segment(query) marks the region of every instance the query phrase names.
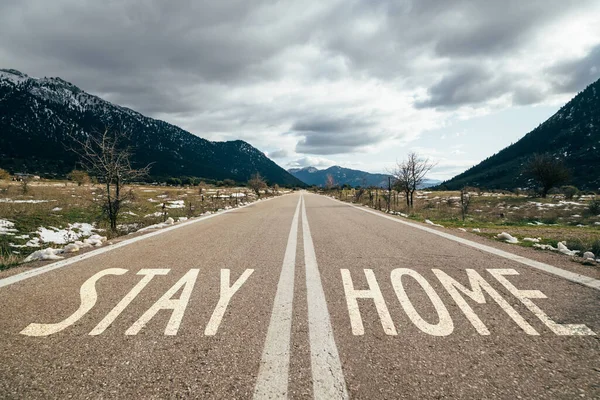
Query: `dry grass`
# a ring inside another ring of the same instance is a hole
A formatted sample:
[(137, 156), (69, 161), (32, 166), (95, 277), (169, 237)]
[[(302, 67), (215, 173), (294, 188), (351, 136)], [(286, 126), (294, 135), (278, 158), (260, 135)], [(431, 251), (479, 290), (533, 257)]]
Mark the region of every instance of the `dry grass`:
[[(102, 210), (103, 186), (90, 184), (81, 186), (67, 181), (39, 181), (30, 183), (26, 195), (18, 182), (0, 182), (0, 219), (8, 220), (14, 223), (18, 232), (13, 235), (0, 235), (0, 270), (15, 264), (37, 248), (18, 248), (10, 245), (22, 245), (28, 242), (26, 238), (18, 239), (14, 236), (29, 235), (33, 238), (38, 227), (50, 227), (65, 228), (69, 223), (82, 222), (93, 223), (98, 229), (104, 229), (103, 235), (111, 237), (122, 235), (156, 223), (163, 222), (165, 218), (171, 217), (177, 221), (181, 217), (196, 217), (208, 211), (213, 212), (229, 207), (234, 207), (242, 202), (252, 201), (256, 198), (253, 192), (247, 188), (205, 187), (200, 195), (198, 187), (174, 187), (143, 185), (130, 185), (125, 188), (133, 191), (133, 199), (124, 205), (118, 222), (119, 228), (117, 233), (110, 232), (108, 222)], [(168, 208), (175, 206), (178, 200), (183, 208)], [(241, 193), (244, 197), (229, 197)], [(270, 192), (263, 196), (273, 196)], [(163, 204), (167, 205), (163, 212)], [(160, 212), (155, 216), (148, 216)]]

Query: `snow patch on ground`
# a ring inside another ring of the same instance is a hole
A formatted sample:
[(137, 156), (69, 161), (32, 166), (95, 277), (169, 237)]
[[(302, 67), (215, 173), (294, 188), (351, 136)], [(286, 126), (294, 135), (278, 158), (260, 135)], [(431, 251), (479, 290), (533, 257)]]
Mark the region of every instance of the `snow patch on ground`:
[(88, 223), (72, 223), (74, 224), (69, 224), (67, 228), (61, 229), (54, 227), (47, 228), (43, 227), (38, 228), (37, 232), (41, 241), (45, 243), (66, 244), (78, 240), (83, 237), (87, 237), (93, 235), (93, 231), (95, 230), (94, 226)]
[(0, 235), (7, 235), (14, 236), (14, 233), (19, 231), (18, 230), (14, 228), (14, 223), (10, 221), (2, 219), (0, 219)]
[(531, 242), (535, 243), (539, 243), (541, 240), (541, 238), (534, 238), (526, 237), (522, 239), (524, 240), (523, 241)]
[(79, 252), (81, 248), (86, 248), (94, 246), (97, 247), (101, 246), (108, 238), (95, 234), (81, 241), (77, 241), (67, 245), (63, 248), (48, 248), (41, 250), (37, 250), (24, 259), (24, 262), (51, 260), (56, 260), (64, 258), (58, 254)]
[(519, 243), (518, 239), (506, 232), (502, 232), (495, 237), (498, 239), (504, 241), (508, 243), (513, 243), (511, 244)]
[(56, 260), (65, 258), (57, 255), (62, 253), (62, 249), (47, 248), (43, 250), (38, 250), (34, 252), (24, 259), (24, 263), (33, 261), (44, 260)]
[(174, 224), (174, 219), (170, 217), (165, 221), (165, 222), (152, 225), (140, 229), (136, 232), (143, 232), (152, 229), (160, 229)]
[(443, 227), (441, 228), (445, 227), (439, 224), (437, 224), (433, 222), (428, 219), (426, 219), (425, 222), (427, 224), (438, 227)]
[(554, 247), (550, 245), (540, 244), (536, 243), (532, 246), (540, 249), (547, 250), (556, 251), (566, 255), (573, 256), (578, 255), (579, 251), (567, 249), (569, 248), (566, 246), (566, 242), (562, 241), (564, 242), (558, 242), (557, 247)]
[(172, 209), (181, 208), (185, 208), (185, 205), (184, 200), (173, 200), (167, 202), (166, 207)]
[(18, 200), (7, 198), (2, 198), (4, 199), (0, 199), (0, 203), (19, 203), (17, 204), (25, 203), (34, 204), (41, 203), (54, 202), (57, 200)]

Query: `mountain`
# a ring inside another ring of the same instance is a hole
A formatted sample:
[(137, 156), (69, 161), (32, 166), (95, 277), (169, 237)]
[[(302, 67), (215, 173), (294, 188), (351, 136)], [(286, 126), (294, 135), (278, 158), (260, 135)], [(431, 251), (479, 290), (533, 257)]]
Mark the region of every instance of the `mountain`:
[(586, 190), (598, 190), (600, 186), (600, 79), (590, 85), (570, 101), (550, 118), (516, 142), (461, 174), (442, 184), (449, 189), (458, 189), (465, 186), (475, 186), (496, 189), (528, 188), (533, 186), (533, 182), (523, 171), (524, 165), (533, 154), (549, 153), (558, 158), (562, 159), (570, 171), (570, 184)]
[(77, 155), (66, 149), (71, 146), (69, 134), (82, 138), (87, 134), (104, 130), (107, 126), (127, 132), (130, 136), (130, 145), (134, 151), (133, 161), (138, 167), (153, 162), (150, 174), (152, 179), (189, 176), (210, 180), (232, 179), (238, 182), (246, 182), (254, 172), (259, 172), (269, 183), (290, 186), (303, 186), (302, 182), (277, 165), (258, 150), (244, 141), (212, 142), (196, 136), (174, 125), (147, 117), (130, 109), (116, 105), (85, 92), (74, 85), (59, 78), (33, 78), (15, 70), (0, 70), (0, 167), (13, 172), (24, 172), (47, 176), (63, 176), (77, 166)]
[[(327, 176), (331, 175), (336, 185), (342, 185), (347, 184), (354, 187), (360, 186), (365, 187), (371, 186), (380, 187), (387, 187), (389, 174), (374, 174), (363, 171), (350, 169), (337, 166), (333, 166), (323, 170), (320, 170), (314, 167), (296, 168), (288, 169), (288, 172), (308, 185), (324, 186), (327, 180)], [(441, 181), (426, 179), (421, 187), (422, 188), (438, 185)]]

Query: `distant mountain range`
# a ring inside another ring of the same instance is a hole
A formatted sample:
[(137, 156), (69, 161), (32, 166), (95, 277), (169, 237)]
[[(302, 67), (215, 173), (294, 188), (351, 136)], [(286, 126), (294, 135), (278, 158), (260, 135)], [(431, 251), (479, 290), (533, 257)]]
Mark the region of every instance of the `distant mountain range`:
[(551, 117), (521, 139), (461, 174), (442, 184), (449, 189), (458, 189), (465, 186), (473, 186), (503, 189), (528, 188), (533, 186), (531, 180), (523, 171), (524, 165), (533, 154), (549, 153), (562, 160), (570, 170), (570, 183), (582, 189), (593, 190), (600, 190), (600, 79), (590, 85), (570, 101)]
[(112, 127), (129, 133), (134, 154), (134, 162), (140, 166), (153, 162), (150, 174), (152, 179), (189, 176), (210, 180), (232, 179), (238, 182), (246, 182), (254, 172), (258, 172), (272, 184), (291, 186), (303, 186), (302, 182), (274, 163), (260, 151), (244, 141), (212, 142), (199, 137), (168, 123), (150, 118), (130, 109), (116, 105), (85, 92), (74, 85), (59, 78), (34, 78), (15, 70), (0, 70), (0, 167), (13, 172), (24, 172), (47, 176), (63, 176), (77, 166), (77, 155), (67, 150), (70, 133), (81, 138), (85, 136)]
[[(354, 187), (360, 186), (365, 187), (373, 186), (376, 187), (387, 187), (389, 174), (374, 174), (363, 171), (345, 168), (338, 166), (333, 166), (326, 169), (320, 170), (314, 167), (296, 168), (288, 169), (288, 172), (308, 185), (313, 186), (324, 186), (327, 180), (327, 176), (331, 175), (336, 185), (343, 185), (347, 184)], [(422, 188), (438, 185), (442, 181), (426, 179), (421, 187)]]

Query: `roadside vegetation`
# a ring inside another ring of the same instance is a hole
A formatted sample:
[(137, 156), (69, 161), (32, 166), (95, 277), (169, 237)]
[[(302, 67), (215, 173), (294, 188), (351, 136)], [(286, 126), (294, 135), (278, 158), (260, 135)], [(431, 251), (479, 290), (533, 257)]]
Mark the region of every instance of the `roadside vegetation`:
[[(499, 234), (506, 232), (519, 240), (518, 245), (529, 247), (539, 244), (551, 245), (556, 248), (559, 242), (564, 242), (568, 249), (576, 251), (581, 255), (589, 251), (600, 259), (600, 197), (588, 192), (571, 195), (572, 189), (566, 188), (570, 195), (556, 192), (543, 198), (532, 192), (527, 193), (503, 191), (483, 191), (476, 188), (467, 188), (462, 191), (436, 191), (420, 190), (415, 192), (413, 207), (407, 206), (405, 193), (394, 189), (335, 187), (331, 189), (312, 189), (318, 192), (334, 197), (340, 200), (365, 206), (416, 221), (440, 225), (445, 228), (470, 232), (496, 240)], [(536, 239), (536, 241), (523, 241), (524, 237)]]
[[(23, 182), (10, 180), (6, 175), (0, 182), (0, 270), (19, 264), (32, 252), (47, 248), (60, 248), (77, 240), (81, 241), (95, 234), (109, 240), (142, 230), (158, 228), (196, 217), (246, 204), (258, 199), (255, 189), (232, 182), (209, 184), (200, 181), (196, 185), (174, 186), (129, 183), (126, 187), (127, 196), (122, 198), (116, 221), (108, 217), (106, 207), (107, 197), (105, 184), (91, 182), (88, 176), (75, 171), (71, 176), (73, 180), (36, 180), (27, 182), (27, 190), (23, 190)], [(258, 191), (261, 199), (285, 193), (289, 191), (267, 186), (263, 180)], [(115, 221), (114, 230), (111, 230), (111, 221)]]
[(486, 191), (476, 187), (465, 187), (458, 191), (443, 190), (443, 185), (433, 190), (417, 190), (421, 185), (425, 176), (434, 166), (428, 159), (421, 158), (415, 153), (409, 153), (407, 158), (394, 168), (386, 188), (369, 187), (355, 188), (346, 185), (340, 186), (328, 178), (323, 187), (312, 189), (344, 201), (354, 203), (438, 227), (470, 232), (496, 240), (528, 247), (559, 252), (571, 256), (578, 256), (576, 260), (586, 264), (595, 265), (600, 261), (600, 199), (595, 192), (583, 191), (572, 185), (558, 186), (567, 182), (569, 173), (562, 162), (547, 154), (533, 155), (522, 171), (531, 177), (532, 189), (511, 191), (503, 190)]

